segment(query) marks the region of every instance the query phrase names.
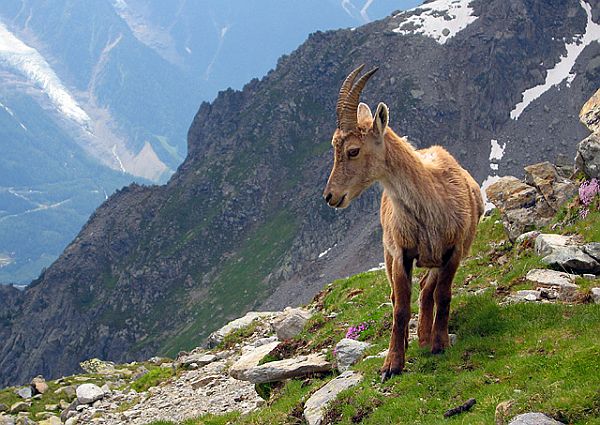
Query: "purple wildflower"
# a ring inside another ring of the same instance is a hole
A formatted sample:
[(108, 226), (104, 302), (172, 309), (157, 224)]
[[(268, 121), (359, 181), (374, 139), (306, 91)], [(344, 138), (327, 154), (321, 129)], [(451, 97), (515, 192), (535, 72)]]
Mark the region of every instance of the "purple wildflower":
[(362, 332), (368, 328), (368, 324), (364, 322), (362, 322), (362, 323), (356, 326), (350, 326), (347, 331), (346, 336), (346, 338), (355, 340), (359, 337)]
[(588, 181), (585, 181), (580, 185), (579, 190), (579, 197), (582, 204), (586, 207), (590, 205), (593, 199), (596, 195), (600, 193), (600, 186), (597, 179), (594, 178)]

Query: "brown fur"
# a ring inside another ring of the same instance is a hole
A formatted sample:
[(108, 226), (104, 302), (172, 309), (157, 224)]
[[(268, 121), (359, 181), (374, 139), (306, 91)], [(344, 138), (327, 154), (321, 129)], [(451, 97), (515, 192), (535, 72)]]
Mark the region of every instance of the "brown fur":
[(467, 254), (473, 241), (478, 221), (483, 212), (483, 202), (478, 184), (471, 177), (443, 147), (436, 146), (416, 151), (405, 139), (398, 136), (387, 126), (388, 110), (384, 104), (380, 104), (373, 120), (368, 106), (361, 104), (358, 109), (358, 129), (348, 132), (337, 129), (332, 142), (335, 151), (334, 164), (324, 195), (330, 206), (344, 208), (364, 190), (378, 180), (384, 188), (380, 212), (383, 235), (384, 255), (387, 275), (392, 287), (393, 325), (388, 355), (382, 369), (382, 376), (384, 380), (402, 371), (405, 363), (405, 352), (408, 342), (408, 324), (410, 317), (411, 274), (414, 261), (420, 266), (429, 268), (428, 273), (421, 279), (420, 308), (418, 332), (420, 346), (430, 346), (433, 353), (439, 353), (448, 346), (448, 319), (451, 296), (451, 283), (461, 259)]

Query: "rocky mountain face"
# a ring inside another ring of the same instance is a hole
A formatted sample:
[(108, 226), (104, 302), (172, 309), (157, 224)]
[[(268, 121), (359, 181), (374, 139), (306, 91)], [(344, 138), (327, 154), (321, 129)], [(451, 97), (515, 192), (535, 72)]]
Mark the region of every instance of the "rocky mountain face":
[(81, 228), (95, 208), (117, 189), (132, 182), (166, 182), (186, 156), (186, 132), (200, 102), (214, 98), (217, 92), (227, 87), (239, 88), (253, 77), (263, 75), (272, 68), (280, 55), (295, 48), (314, 30), (355, 26), (389, 14), (394, 9), (416, 5), (418, 0), (322, 1), (316, 0), (286, 3), (257, 0), (240, 2), (178, 1), (101, 0), (79, 3), (66, 0), (5, 0), (0, 6), (0, 148), (4, 154), (0, 158), (0, 283), (28, 283), (53, 262)]
[(599, 2), (522, 0), (508, 1), (438, 1), (355, 29), (313, 34), (299, 49), (279, 61), (276, 69), (261, 80), (253, 80), (241, 91), (225, 90), (211, 103), (202, 103), (188, 133), (188, 157), (166, 185), (149, 187), (132, 185), (114, 194), (96, 212), (58, 260), (21, 294), (9, 288), (3, 289), (0, 329), (0, 385), (25, 381), (40, 372), (49, 378), (74, 371), (80, 361), (94, 356), (117, 361), (142, 358), (151, 354), (175, 354), (178, 350), (193, 347), (218, 326), (248, 310), (304, 303), (320, 290), (325, 282), (370, 268), (381, 261), (377, 187), (364, 194), (348, 209), (338, 213), (325, 205), (320, 196), (331, 167), (330, 138), (335, 126), (334, 108), (340, 81), (358, 64), (380, 65), (380, 71), (369, 83), (362, 98), (371, 105), (383, 100), (391, 108), (390, 126), (420, 147), (436, 144), (446, 146), (481, 183), (497, 174), (522, 174), (522, 165), (555, 158), (559, 153), (573, 158), (577, 142), (588, 134), (576, 118), (580, 108), (600, 84), (600, 44), (596, 41)]

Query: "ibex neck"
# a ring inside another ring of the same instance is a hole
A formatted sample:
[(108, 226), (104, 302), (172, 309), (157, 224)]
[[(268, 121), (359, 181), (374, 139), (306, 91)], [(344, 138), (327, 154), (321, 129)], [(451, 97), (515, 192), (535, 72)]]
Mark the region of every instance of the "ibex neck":
[(384, 141), (385, 145), (385, 163), (386, 165), (381, 182), (385, 190), (395, 204), (399, 202), (407, 206), (412, 206), (416, 207), (421, 204), (423, 196), (423, 191), (427, 191), (433, 189), (428, 187), (430, 182), (429, 172), (425, 167), (421, 159), (412, 146), (404, 139), (398, 136), (388, 128)]

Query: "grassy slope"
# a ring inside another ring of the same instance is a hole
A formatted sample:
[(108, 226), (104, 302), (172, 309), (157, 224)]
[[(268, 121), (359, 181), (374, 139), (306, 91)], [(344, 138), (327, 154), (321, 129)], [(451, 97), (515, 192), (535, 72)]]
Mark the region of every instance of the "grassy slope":
[[(528, 270), (540, 266), (539, 259), (528, 248), (511, 248), (504, 240), (504, 233), (495, 215), (481, 223), (471, 257), (467, 259), (455, 280), (455, 295), (452, 305), (450, 330), (458, 335), (458, 342), (443, 354), (434, 356), (413, 342), (409, 346), (406, 373), (383, 384), (379, 383), (379, 370), (383, 359), (366, 360), (354, 366), (366, 377), (360, 385), (342, 394), (328, 412), (328, 423), (396, 424), (400, 423), (423, 424), (486, 424), (493, 423), (496, 405), (503, 401), (513, 400), (509, 416), (528, 411), (542, 411), (565, 423), (582, 424), (600, 424), (600, 376), (597, 372), (600, 362), (600, 306), (592, 304), (523, 304), (499, 305), (504, 292), (528, 287), (522, 280)], [(369, 328), (359, 337), (373, 344), (366, 354), (376, 354), (387, 347), (391, 317), (391, 307), (382, 304), (388, 301), (389, 287), (383, 271), (362, 274), (333, 282), (314, 303), (319, 310), (296, 340), (302, 351), (331, 346), (345, 335), (348, 326), (368, 322)], [(266, 406), (248, 415), (207, 416), (184, 422), (185, 425), (204, 424), (302, 424), (302, 403), (331, 377), (291, 380), (275, 392)], [(597, 214), (590, 214), (589, 218), (568, 228), (572, 231), (585, 229), (584, 238), (595, 241), (600, 225)], [(472, 397), (476, 398), (478, 404), (469, 412), (443, 420), (443, 413)], [(416, 312), (417, 285), (413, 285), (413, 312)], [(472, 295), (477, 288), (492, 288), (482, 295)], [(338, 313), (334, 318), (327, 318), (332, 313)]]

